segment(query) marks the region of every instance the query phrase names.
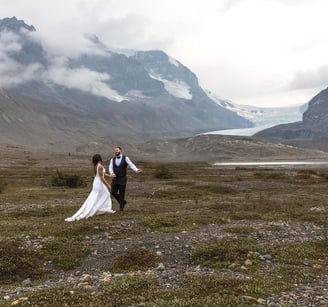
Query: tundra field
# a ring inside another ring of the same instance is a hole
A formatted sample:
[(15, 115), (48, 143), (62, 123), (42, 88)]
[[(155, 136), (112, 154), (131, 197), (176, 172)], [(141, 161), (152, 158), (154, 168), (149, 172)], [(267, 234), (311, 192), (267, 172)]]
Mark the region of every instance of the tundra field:
[[(23, 151), (18, 154), (10, 153), (2, 154), (0, 165), (0, 286), (0, 306), (252, 306), (325, 306), (328, 301), (328, 169), (312, 167), (279, 168), (231, 167), (215, 167), (203, 162), (145, 162), (134, 159), (137, 166), (145, 171), (137, 176), (130, 170), (127, 188), (127, 204), (125, 212), (99, 216), (71, 223), (64, 222), (65, 218), (72, 215), (81, 205), (91, 190), (93, 175), (90, 155), (82, 155)], [(119, 205), (113, 200), (114, 211)]]

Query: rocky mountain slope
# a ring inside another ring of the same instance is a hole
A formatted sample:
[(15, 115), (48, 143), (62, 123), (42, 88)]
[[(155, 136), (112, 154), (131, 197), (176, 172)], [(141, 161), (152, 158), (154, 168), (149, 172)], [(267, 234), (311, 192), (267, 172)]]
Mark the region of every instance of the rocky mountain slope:
[(35, 28), (14, 17), (0, 20), (0, 59), (2, 64), (0, 68), (0, 108), (1, 112), (0, 123), (0, 142), (42, 146), (50, 149), (73, 147), (93, 141), (108, 141), (121, 138), (133, 140), (162, 137), (183, 136), (213, 130), (248, 127), (253, 126), (250, 121), (219, 105), (208, 96), (199, 85), (197, 78), (188, 68), (161, 51), (131, 52), (127, 54), (112, 51), (96, 37), (92, 36), (87, 38), (90, 45), (90, 52), (85, 52), (73, 57), (68, 57), (46, 50), (37, 35)]
[(323, 90), (311, 99), (308, 104), (308, 109), (303, 114), (302, 121), (294, 123), (279, 125), (262, 131), (256, 134), (256, 136), (279, 140), (283, 142), (299, 146), (328, 150), (328, 88)]

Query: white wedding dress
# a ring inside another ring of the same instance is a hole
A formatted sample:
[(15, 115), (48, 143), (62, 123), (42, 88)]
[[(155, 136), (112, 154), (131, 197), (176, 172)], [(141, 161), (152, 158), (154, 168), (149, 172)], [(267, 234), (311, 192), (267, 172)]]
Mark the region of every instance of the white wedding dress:
[[(65, 219), (68, 222), (77, 221), (81, 219), (86, 219), (95, 215), (98, 215), (106, 213), (116, 213), (112, 208), (112, 203), (109, 191), (102, 181), (98, 172), (98, 166), (97, 168), (97, 174), (96, 174), (93, 182), (93, 186), (92, 190), (83, 204), (79, 210), (72, 216)], [(103, 168), (103, 175), (105, 172), (105, 168), (101, 165), (99, 166)]]

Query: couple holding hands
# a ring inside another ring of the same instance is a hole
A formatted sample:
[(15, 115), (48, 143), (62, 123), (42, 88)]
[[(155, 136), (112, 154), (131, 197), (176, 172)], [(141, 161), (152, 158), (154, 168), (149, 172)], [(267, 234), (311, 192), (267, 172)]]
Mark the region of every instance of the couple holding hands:
[[(143, 171), (137, 168), (131, 160), (126, 156), (122, 154), (122, 147), (115, 147), (115, 157), (110, 160), (109, 169), (109, 175), (106, 173), (101, 156), (97, 154), (93, 156), (92, 161), (95, 173), (92, 190), (83, 204), (77, 212), (72, 216), (65, 219), (65, 221), (70, 222), (88, 218), (92, 216), (108, 213), (116, 213), (112, 208), (112, 203), (110, 195), (110, 190), (113, 196), (118, 202), (120, 206), (120, 211), (123, 211), (126, 204), (125, 194), (127, 179), (127, 169), (128, 167), (137, 173), (141, 173)], [(105, 179), (105, 175), (112, 178), (111, 187)]]

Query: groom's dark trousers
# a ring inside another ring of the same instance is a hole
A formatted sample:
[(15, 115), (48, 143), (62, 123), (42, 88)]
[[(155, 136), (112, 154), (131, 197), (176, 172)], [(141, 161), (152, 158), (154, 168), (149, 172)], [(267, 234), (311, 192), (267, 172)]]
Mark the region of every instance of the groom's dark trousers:
[[(113, 178), (111, 186), (112, 191), (111, 191), (113, 196), (118, 202), (120, 206), (120, 210), (122, 210), (124, 209), (125, 201), (125, 197), (126, 183), (119, 183), (119, 180), (114, 180), (117, 178)], [(119, 179), (121, 179), (120, 177)]]

